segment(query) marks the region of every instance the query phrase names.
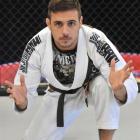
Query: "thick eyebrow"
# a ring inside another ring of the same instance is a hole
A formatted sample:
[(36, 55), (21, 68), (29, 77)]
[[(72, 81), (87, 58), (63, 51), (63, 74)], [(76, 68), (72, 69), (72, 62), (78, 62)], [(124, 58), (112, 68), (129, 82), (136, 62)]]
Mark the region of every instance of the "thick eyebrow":
[(66, 22), (72, 22), (76, 23), (78, 21), (74, 20), (70, 20)]
[(75, 20), (70, 20), (67, 22), (78, 22)]
[[(78, 21), (76, 20), (69, 20), (65, 22), (72, 22), (76, 23)], [(56, 21), (53, 22), (55, 23), (63, 23), (63, 21), (56, 20)]]
[(54, 21), (54, 24), (58, 23), (62, 23), (62, 21)]

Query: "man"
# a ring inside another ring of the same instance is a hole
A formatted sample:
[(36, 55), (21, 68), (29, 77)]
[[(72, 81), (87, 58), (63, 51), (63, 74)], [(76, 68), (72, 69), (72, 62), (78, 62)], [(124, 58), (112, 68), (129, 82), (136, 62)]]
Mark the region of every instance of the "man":
[(100, 31), (82, 24), (83, 18), (81, 12), (81, 8), (78, 0), (51, 0), (48, 6), (48, 18), (45, 20), (48, 26), (32, 38), (28, 43), (25, 49), (21, 60), (20, 67), (17, 73), (14, 84), (7, 81), (5, 83), (9, 88), (6, 90), (15, 101), (15, 109), (20, 112), (25, 110), (31, 106), (31, 101), (33, 100), (33, 96), (37, 95), (36, 89), (40, 82), (40, 78), (43, 77), (48, 81), (49, 85), (45, 95), (44, 95), (42, 104), (39, 110), (33, 119), (25, 135), (24, 140), (62, 140), (65, 131), (80, 113), (86, 105), (90, 105), (94, 106), (95, 110), (97, 125), (99, 132), (99, 136), (100, 140), (112, 140), (114, 132), (118, 127), (119, 121), (120, 105), (128, 103), (135, 99), (137, 92), (137, 84), (131, 72), (133, 69), (132, 62), (125, 63), (125, 62), (117, 50), (107, 37)]

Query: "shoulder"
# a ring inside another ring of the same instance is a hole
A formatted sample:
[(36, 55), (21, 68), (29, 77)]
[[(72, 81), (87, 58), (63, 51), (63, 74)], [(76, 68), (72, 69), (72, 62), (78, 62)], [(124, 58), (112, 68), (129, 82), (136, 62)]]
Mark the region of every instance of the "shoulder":
[(35, 35), (34, 35), (30, 41), (29, 42), (33, 40), (40, 40), (40, 43), (43, 43), (47, 41), (47, 36), (51, 34), (51, 32), (47, 26), (46, 28), (45, 28), (40, 31)]
[(33, 50), (37, 50), (43, 48), (45, 48), (43, 47), (47, 45), (46, 44), (48, 37), (47, 37), (50, 33), (50, 31), (48, 27), (45, 28), (40, 31), (30, 39), (26, 46), (26, 48), (32, 48)]
[(89, 25), (84, 25), (86, 24), (82, 25), (82, 28), (84, 31), (89, 40), (91, 40), (95, 38), (97, 39), (98, 38), (102, 38), (102, 40), (105, 36), (105, 34), (100, 30)]
[(44, 53), (44, 51), (46, 47), (46, 43), (48, 38), (47, 36), (49, 33), (50, 32), (48, 28), (47, 27), (45, 28), (32, 37), (26, 45), (26, 46), (23, 53), (22, 57), (24, 56), (28, 56), (28, 57), (27, 59), (31, 58), (29, 57), (36, 55), (34, 56), (39, 55), (41, 57)]
[(37, 35), (41, 38), (42, 42), (48, 41), (47, 40), (47, 35), (48, 37), (51, 33), (50, 29), (47, 27), (45, 27), (45, 28), (41, 30), (41, 31), (36, 34)]

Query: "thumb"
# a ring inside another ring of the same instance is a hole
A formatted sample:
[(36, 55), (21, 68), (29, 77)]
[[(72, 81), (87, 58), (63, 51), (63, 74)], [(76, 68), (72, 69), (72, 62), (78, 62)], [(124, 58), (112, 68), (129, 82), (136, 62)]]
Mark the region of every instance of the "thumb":
[(25, 84), (25, 80), (24, 75), (20, 75), (20, 80), (21, 86), (27, 86)]
[(111, 66), (110, 64), (111, 70), (111, 71), (115, 71), (115, 59), (112, 59), (111, 62)]

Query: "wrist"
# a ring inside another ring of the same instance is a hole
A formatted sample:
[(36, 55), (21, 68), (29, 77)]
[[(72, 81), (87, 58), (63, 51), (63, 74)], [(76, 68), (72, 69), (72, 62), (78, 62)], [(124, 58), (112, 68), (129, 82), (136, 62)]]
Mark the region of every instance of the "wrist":
[(16, 104), (16, 103), (15, 101), (15, 106), (18, 111), (25, 111), (27, 108), (28, 102), (27, 98), (26, 98), (24, 103), (22, 104)]
[(114, 91), (114, 95), (117, 100), (121, 103), (124, 104), (127, 100), (127, 92), (125, 86), (122, 87), (122, 88)]

